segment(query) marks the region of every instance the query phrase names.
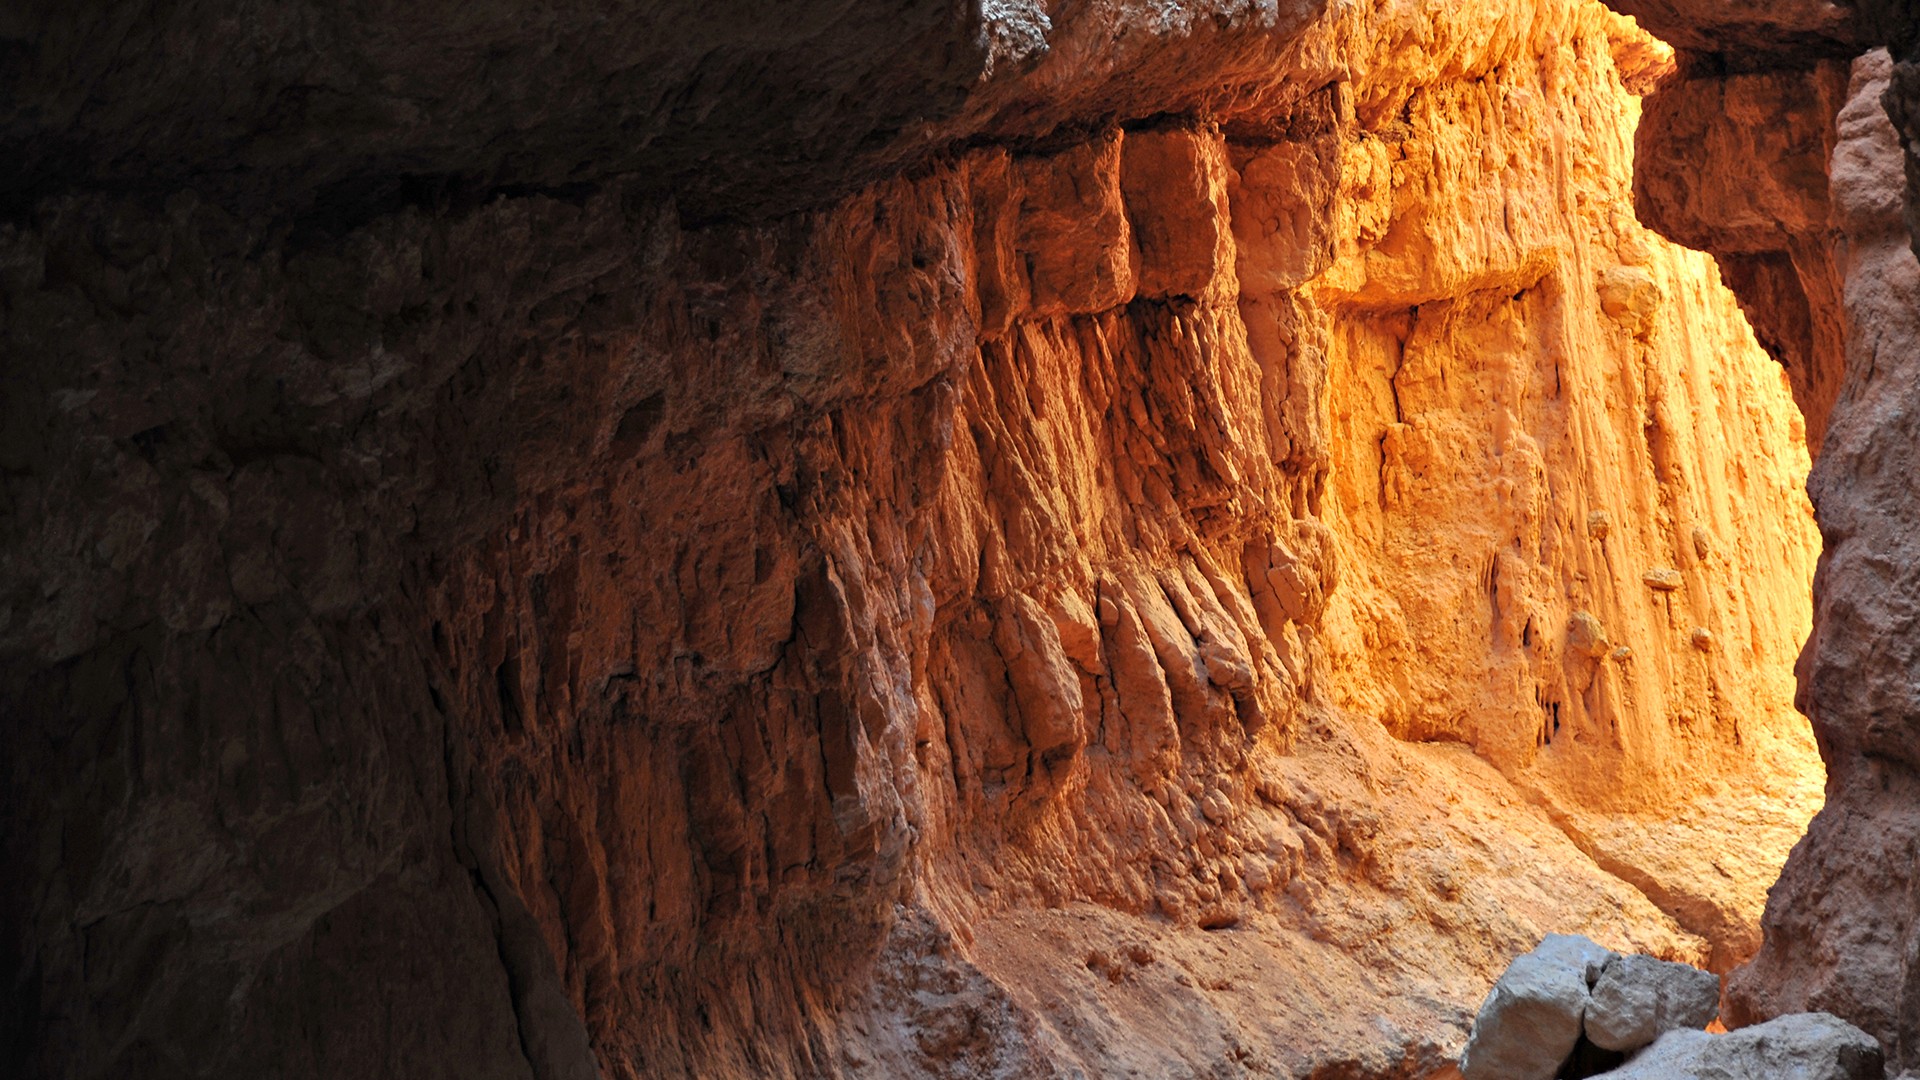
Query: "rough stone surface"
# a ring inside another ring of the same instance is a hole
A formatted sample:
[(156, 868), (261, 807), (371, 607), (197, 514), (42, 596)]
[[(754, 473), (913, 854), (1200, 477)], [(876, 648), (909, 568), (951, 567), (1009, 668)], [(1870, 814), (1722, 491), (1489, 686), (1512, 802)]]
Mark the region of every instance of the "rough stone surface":
[[(1812, 719), (1829, 770), (1827, 801), (1769, 897), (1764, 948), (1728, 981), (1727, 1022), (1744, 1025), (1802, 1010), (1830, 1010), (1876, 1036), (1899, 1071), (1920, 1066), (1920, 1016), (1914, 996), (1915, 859), (1920, 843), (1920, 776), (1912, 740), (1914, 645), (1910, 614), (1920, 589), (1910, 549), (1915, 517), (1909, 448), (1920, 291), (1914, 209), (1920, 190), (1912, 119), (1920, 113), (1915, 8), (1898, 0), (1867, 0), (1849, 13), (1859, 47), (1834, 52), (1795, 33), (1837, 11), (1812, 1), (1756, 7), (1775, 42), (1762, 69), (1733, 74), (1710, 58), (1682, 58), (1688, 77), (1655, 96), (1640, 132), (1640, 208), (1655, 227), (1715, 252), (1763, 341), (1788, 366), (1818, 460), (1809, 484), (1827, 546), (1816, 578), (1814, 631), (1798, 663), (1799, 703)], [(1649, 25), (1704, 48), (1724, 26), (1716, 4), (1671, 4)], [(1727, 121), (1756, 106), (1783, 121), (1772, 132)], [(1852, 59), (1874, 42), (1890, 46)]]
[[(1286, 354), (1288, 384), (1324, 385), (1329, 404), (1324, 459), (1300, 454), (1315, 432), (1282, 413), (1305, 437), (1274, 448), (1294, 470), (1328, 475), (1322, 511), (1339, 553), (1340, 583), (1314, 636), (1332, 660), (1327, 689), (1349, 712), (1377, 716), (1401, 739), (1462, 741), (1535, 793), (1582, 848), (1711, 941), (1710, 966), (1723, 971), (1749, 956), (1760, 941), (1754, 913), (1819, 794), (1812, 746), (1779, 704), (1792, 695), (1788, 670), (1803, 632), (1804, 587), (1763, 585), (1736, 567), (1804, 568), (1812, 553), (1806, 519), (1793, 471), (1759, 472), (1729, 448), (1797, 437), (1791, 409), (1750, 411), (1745, 403), (1781, 402), (1779, 368), (1720, 368), (1707, 358), (1746, 355), (1753, 337), (1745, 320), (1715, 305), (1719, 286), (1699, 257), (1653, 241), (1619, 206), (1627, 200), (1635, 99), (1623, 95), (1611, 133), (1593, 122), (1596, 95), (1572, 92), (1580, 73), (1547, 61), (1515, 64), (1472, 87), (1411, 97), (1407, 137), (1358, 139), (1330, 199), (1339, 206), (1310, 295), (1321, 309), (1304, 320), (1261, 289), (1297, 280), (1302, 268), (1242, 267), (1242, 306), (1255, 355)], [(1270, 177), (1298, 177), (1303, 152), (1285, 144), (1247, 157), (1235, 199)], [(1645, 326), (1608, 315), (1607, 281), (1651, 281)], [(1737, 741), (1758, 765), (1752, 781), (1721, 783), (1727, 756), (1687, 745)], [(1583, 610), (1628, 657), (1602, 663), (1569, 630)], [(1488, 150), (1556, 163), (1547, 171), (1476, 173)], [(1613, 194), (1568, 209), (1547, 176), (1565, 175)], [(1754, 821), (1753, 841), (1704, 849), (1698, 841), (1731, 820)], [(1587, 113), (1578, 145), (1544, 137), (1569, 126), (1576, 96)], [(1693, 646), (1695, 626), (1729, 644), (1715, 653)], [(1649, 589), (1641, 574), (1663, 568), (1672, 591)], [(1488, 120), (1503, 111), (1530, 118), (1518, 131)], [(1258, 238), (1236, 223), (1244, 251)]]
[(1678, 48), (1714, 57), (1724, 66), (1775, 67), (1814, 55), (1852, 55), (1872, 40), (1872, 29), (1860, 10), (1883, 0), (1869, 0), (1864, 4), (1836, 4), (1818, 0), (1613, 0), (1610, 6), (1636, 17), (1641, 25)]
[[(1820, 798), (1811, 738), (1787, 704), (1814, 549), (1790, 394), (1705, 257), (1660, 240), (1628, 211), (1637, 96), (1671, 66), (1657, 43), (1594, 3), (1383, 4), (580, 6), (27, 5), (4, 15), (0, 463), (0, 1074), (51, 1077), (1236, 1075), (1424, 1077), (1444, 1069), (1505, 958), (1552, 930), (1724, 969), (1751, 952), (1764, 885)], [(1616, 648), (1568, 647), (1576, 610)], [(1655, 595), (1638, 575), (1671, 566), (1685, 588)]]
[(1580, 935), (1548, 934), (1530, 953), (1549, 962), (1573, 969), (1580, 973), (1583, 982), (1590, 988), (1595, 985), (1603, 972), (1620, 955)]
[(1565, 946), (1538, 950), (1517, 957), (1501, 976), (1478, 1011), (1458, 1068), (1465, 1080), (1553, 1080), (1579, 1040), (1589, 997), (1588, 975), (1594, 962), (1590, 953)]
[(1615, 958), (1596, 982), (1583, 1020), (1587, 1039), (1603, 1049), (1632, 1052), (1648, 1044), (1669, 1030), (1703, 1030), (1719, 1011), (1720, 981), (1712, 972), (1639, 954)]
[[(1825, 168), (1837, 142), (1832, 119), (1846, 91), (1846, 62), (1827, 59), (1810, 68), (1724, 76), (1684, 74), (1663, 84), (1649, 99), (1645, 120), (1639, 129), (1635, 176), (1636, 207), (1643, 221), (1684, 244), (1713, 252), (1763, 345), (1786, 370), (1803, 413), (1809, 447), (1817, 456), (1841, 381), (1846, 343), (1839, 270), (1828, 242), (1829, 199)], [(1742, 169), (1701, 169), (1701, 161), (1743, 162)]]
[(1299, 67), (1297, 37), (1325, 8), (1316, 0), (1210, 0), (1168, 8), (1124, 2), (1094, 4), (1057, 19), (1031, 0), (783, 3), (628, 0), (551, 6), (531, 16), (516, 6), (449, 2), (336, 5), (245, 0), (195, 0), (158, 9), (132, 3), (73, 7), (37, 0), (11, 6), (1, 22), (0, 203), (19, 207), (59, 191), (135, 191), (158, 198), (186, 186), (227, 210), (249, 216), (294, 211), (306, 231), (335, 233), (404, 207), (459, 208), (534, 192), (576, 201), (617, 177), (623, 191), (673, 198), (695, 220), (761, 218), (823, 204), (940, 150), (980, 139), (1054, 140), (1094, 122), (1159, 115), (1246, 113), (1263, 118), (1328, 81), (1326, 57), (1308, 80), (1274, 77)]
[(1918, 1063), (1920, 1019), (1911, 1002), (1886, 990), (1912, 978), (1913, 910), (1885, 898), (1908, 895), (1920, 821), (1914, 803), (1916, 754), (1901, 725), (1891, 721), (1914, 707), (1905, 615), (1916, 587), (1905, 571), (1911, 489), (1894, 480), (1906, 450), (1898, 448), (1920, 326), (1920, 273), (1899, 214), (1900, 156), (1894, 131), (1880, 108), (1892, 67), (1882, 52), (1856, 62), (1848, 102), (1838, 114), (1831, 172), (1833, 222), (1846, 239), (1837, 248), (1845, 282), (1846, 359), (1833, 422), (1810, 485), (1828, 542), (1816, 583), (1816, 626), (1800, 664), (1800, 703), (1813, 719), (1828, 761), (1830, 813), (1817, 820), (1770, 899), (1766, 946), (1752, 967), (1736, 974), (1728, 989), (1729, 1019), (1745, 1024), (1790, 1011), (1821, 1010), (1841, 1015), (1879, 1038), (1902, 1067)]
[(1719, 978), (1698, 968), (1639, 954), (1620, 955), (1578, 935), (1549, 935), (1531, 951), (1514, 959), (1479, 1008), (1458, 1068), (1465, 1080), (1546, 1080), (1563, 1075), (1592, 1075), (1588, 1059), (1610, 1052), (1599, 1068), (1621, 1060), (1621, 1052), (1637, 1051), (1668, 1031), (1703, 1029), (1718, 1011)]
[(1726, 1078), (1791, 1078), (1795, 1080), (1882, 1080), (1883, 1070), (1881, 1047), (1871, 1036), (1851, 1025), (1825, 1013), (1799, 1013), (1780, 1017), (1765, 1023), (1722, 1035), (1681, 1029), (1665, 1034), (1622, 1067), (1599, 1075), (1609, 1080), (1722, 1080)]

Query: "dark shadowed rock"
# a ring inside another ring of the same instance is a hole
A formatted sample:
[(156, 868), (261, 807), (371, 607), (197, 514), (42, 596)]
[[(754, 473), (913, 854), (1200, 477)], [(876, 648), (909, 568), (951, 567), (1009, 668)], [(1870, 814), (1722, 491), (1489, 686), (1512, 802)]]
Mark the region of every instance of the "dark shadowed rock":
[[(1607, 808), (1644, 793), (1604, 785), (1715, 776), (1762, 730), (1812, 744), (1785, 699), (1813, 549), (1778, 380), (1703, 259), (1647, 236), (1624, 204), (1637, 90), (1665, 68), (1651, 39), (1585, 0), (1323, 5), (1318, 0), (470, 3), (24, 0), (0, 14), (0, 1077), (441, 1076), (491, 1080), (1179, 1075), (1203, 1059), (1282, 1076), (1425, 1075), (1456, 1049), (1467, 1012), (1512, 952), (1558, 925), (1665, 955), (1705, 955), (1731, 938), (1639, 868), (1637, 840), (1581, 839), (1512, 786), (1529, 770)], [(1550, 939), (1486, 1026), (1565, 1044), (1605, 953)], [(1686, 522), (1643, 515), (1665, 489), (1766, 560), (1666, 551)], [(1686, 579), (1657, 617), (1632, 588), (1601, 589), (1603, 566), (1670, 565)], [(1570, 581), (1619, 649), (1559, 655)], [(1668, 632), (1698, 622), (1749, 645), (1763, 679)], [(1594, 512), (1613, 524), (1590, 544), (1551, 539)], [(1738, 404), (1714, 431), (1672, 421)]]

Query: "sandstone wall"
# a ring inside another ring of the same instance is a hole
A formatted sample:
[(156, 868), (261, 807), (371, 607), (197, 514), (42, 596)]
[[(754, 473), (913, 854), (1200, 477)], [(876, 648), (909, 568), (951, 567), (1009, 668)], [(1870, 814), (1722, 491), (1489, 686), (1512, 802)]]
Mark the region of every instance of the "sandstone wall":
[(1767, 949), (1730, 989), (1736, 1017), (1762, 1020), (1792, 1007), (1823, 1008), (1854, 1017), (1905, 1062), (1915, 1061), (1916, 1002), (1902, 988), (1911, 981), (1912, 910), (1903, 902), (1912, 863), (1911, 754), (1903, 750), (1903, 701), (1914, 692), (1896, 611), (1905, 610), (1902, 556), (1879, 537), (1898, 535), (1905, 494), (1874, 482), (1896, 458), (1901, 424), (1891, 413), (1905, 392), (1901, 369), (1911, 355), (1920, 305), (1920, 274), (1902, 224), (1898, 142), (1880, 102), (1892, 67), (1883, 51), (1854, 62), (1851, 93), (1836, 122), (1839, 137), (1830, 168), (1836, 252), (1846, 283), (1847, 365), (1826, 455), (1810, 480), (1827, 543), (1817, 584), (1816, 630), (1801, 661), (1801, 702), (1813, 719), (1829, 762), (1832, 812), (1822, 815), (1778, 887), (1767, 918)]
[[(1824, 5), (1773, 5), (1738, 14), (1737, 44), (1724, 55), (1695, 57), (1689, 77), (1664, 89), (1641, 131), (1639, 196), (1642, 211), (1660, 230), (1716, 251), (1763, 339), (1786, 363), (1810, 425), (1826, 429), (1809, 485), (1825, 542), (1815, 587), (1814, 628), (1797, 666), (1799, 706), (1810, 715), (1829, 773), (1826, 806), (1790, 859), (1768, 901), (1764, 949), (1728, 983), (1729, 1022), (1749, 1023), (1802, 1008), (1829, 1010), (1855, 1021), (1882, 1040), (1894, 1070), (1916, 1066), (1911, 872), (1914, 844), (1911, 754), (1907, 750), (1913, 670), (1906, 613), (1914, 590), (1905, 549), (1912, 499), (1901, 475), (1909, 379), (1899, 374), (1913, 351), (1916, 267), (1911, 251), (1914, 180), (1911, 133), (1914, 26), (1910, 5), (1868, 1), (1811, 39), (1802, 35), (1808, 21), (1843, 13)], [(1719, 25), (1709, 5), (1682, 5), (1653, 20), (1655, 31), (1682, 36)], [(1787, 119), (1769, 128), (1739, 121), (1760, 114)], [(1858, 55), (1876, 41), (1895, 50)]]
[[(1715, 967), (1725, 970), (1758, 947), (1754, 914), (1779, 862), (1819, 799), (1820, 773), (1802, 720), (1790, 711), (1792, 662), (1807, 631), (1806, 587), (1816, 547), (1802, 485), (1804, 431), (1775, 364), (1758, 361), (1747, 320), (1730, 307), (1710, 259), (1662, 241), (1627, 214), (1637, 100), (1616, 85), (1663, 74), (1662, 54), (1626, 26), (1609, 23), (1473, 83), (1417, 91), (1403, 108), (1407, 129), (1362, 132), (1348, 152), (1394, 180), (1370, 199), (1361, 179), (1339, 200), (1347, 227), (1330, 269), (1306, 289), (1329, 326), (1329, 520), (1347, 566), (1325, 637), (1340, 704), (1407, 739), (1464, 742), (1548, 807), (1588, 853), (1713, 941)], [(1710, 838), (1717, 829), (1745, 837), (1737, 847)]]
[[(8, 187), (27, 208), (0, 229), (7, 352), (0, 675), (7, 747), (4, 1059), (22, 1074), (656, 1076), (1219, 1074), (1427, 1076), (1456, 1052), (1470, 1010), (1508, 957), (1552, 929), (1725, 968), (1749, 954), (1765, 881), (1819, 798), (1783, 673), (1804, 632), (1812, 537), (1788, 380), (1749, 336), (1711, 261), (1642, 230), (1626, 206), (1637, 97), (1669, 65), (1665, 50), (1596, 4), (1509, 2), (1444, 13), (1416, 4), (1168, 10), (1097, 4), (1072, 18), (1009, 4), (958, 30), (930, 11), (818, 53), (846, 24), (822, 18), (649, 69), (633, 45), (562, 121), (389, 82), (425, 112), (359, 115), (332, 153), (266, 136), (305, 129), (247, 92), (212, 132), (174, 133), (113, 80), (78, 109), (74, 191), (46, 192), (56, 169), (30, 154)], [(488, 86), (560, 47), (486, 60), (488, 31), (456, 22), (454, 68)], [(379, 22), (334, 24), (342, 55), (392, 65)], [(869, 96), (788, 144), (795, 100)], [(274, 22), (235, 61), (247, 66), (309, 30)], [(360, 182), (405, 167), (439, 178), (395, 194)], [(244, 143), (259, 175), (208, 168)], [(66, 112), (9, 116), (19, 141)], [(616, 123), (650, 136), (602, 153)], [(277, 183), (301, 216), (261, 211)], [(594, 122), (606, 98), (649, 103)]]

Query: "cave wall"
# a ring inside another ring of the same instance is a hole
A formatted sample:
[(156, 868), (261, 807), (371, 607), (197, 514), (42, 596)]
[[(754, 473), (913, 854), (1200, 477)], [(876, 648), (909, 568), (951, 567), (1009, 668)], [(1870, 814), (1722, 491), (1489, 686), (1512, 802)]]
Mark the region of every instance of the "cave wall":
[[(506, 26), (484, 11), (260, 19), (208, 82), (182, 36), (231, 10), (190, 5), (94, 27), (36, 7), (16, 31), (8, 224), (0, 225), (7, 348), (0, 686), (7, 730), (4, 1062), (22, 1075), (1052, 1075), (1124, 1071), (1428, 1076), (1456, 1052), (1471, 1008), (1509, 956), (1553, 929), (1725, 968), (1750, 954), (1765, 879), (1818, 801), (1781, 676), (1808, 623), (1802, 588), (1814, 550), (1788, 382), (1744, 326), (1712, 263), (1641, 228), (1626, 207), (1637, 99), (1670, 65), (1654, 42), (1592, 3), (1483, 3), (1469, 20), (1412, 5), (1041, 8), (808, 9), (774, 30), (752, 11)], [(105, 28), (132, 61), (85, 94), (70, 62)]]
[[(1914, 256), (1914, 21), (1908, 5), (1870, 2), (1846, 10), (1819, 5), (1776, 5), (1739, 15), (1741, 49), (1698, 40), (1685, 77), (1660, 93), (1640, 133), (1639, 206), (1651, 225), (1717, 253), (1758, 332), (1786, 365), (1808, 418), (1826, 417), (1809, 485), (1824, 543), (1814, 587), (1814, 628), (1797, 665), (1798, 704), (1811, 718), (1828, 770), (1827, 803), (1785, 866), (1767, 907), (1764, 948), (1728, 982), (1728, 1022), (1749, 1023), (1787, 1012), (1819, 1008), (1847, 1017), (1881, 1038), (1894, 1071), (1917, 1065), (1912, 872), (1914, 857), (1910, 611), (1914, 585), (1905, 539), (1912, 498), (1902, 475), (1916, 312), (1920, 305)], [(1685, 9), (1647, 18), (1657, 33), (1699, 32), (1703, 12)], [(1756, 109), (1788, 120), (1771, 131), (1737, 121)], [(1811, 38), (1800, 33), (1807, 18), (1843, 17)]]
[(1846, 284), (1847, 366), (1827, 456), (1809, 479), (1828, 542), (1817, 581), (1816, 630), (1801, 661), (1801, 701), (1814, 721), (1829, 761), (1831, 812), (1818, 819), (1803, 850), (1784, 873), (1767, 919), (1768, 949), (1731, 989), (1736, 1015), (1757, 1020), (1793, 1007), (1842, 1010), (1882, 1039), (1902, 1062), (1915, 1061), (1914, 1024), (1919, 1015), (1911, 993), (1912, 908), (1891, 898), (1909, 895), (1913, 846), (1910, 750), (1901, 720), (1913, 690), (1899, 614), (1905, 607), (1900, 555), (1873, 538), (1898, 534), (1905, 493), (1876, 480), (1896, 461), (1902, 423), (1888, 411), (1897, 408), (1920, 312), (1920, 274), (1903, 224), (1898, 142), (1880, 102), (1892, 68), (1885, 52), (1877, 50), (1853, 64), (1852, 94), (1836, 119), (1840, 137), (1830, 172), (1837, 246)]

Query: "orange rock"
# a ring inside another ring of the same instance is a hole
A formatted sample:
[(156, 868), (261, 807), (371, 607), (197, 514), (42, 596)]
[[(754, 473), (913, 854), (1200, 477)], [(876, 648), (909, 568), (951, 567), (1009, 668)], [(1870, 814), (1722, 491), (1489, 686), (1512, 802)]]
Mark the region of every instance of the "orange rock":
[[(1833, 65), (1706, 80), (1592, 1), (909, 5), (883, 26), (798, 4), (777, 20), (689, 18), (640, 51), (601, 53), (566, 13), (504, 41), (459, 20), (427, 74), (396, 71), (386, 47), (420, 36), (260, 26), (271, 55), (348, 56), (381, 109), (277, 84), (240, 48), (231, 123), (169, 154), (139, 130), (111, 142), (44, 140), (100, 189), (35, 191), (52, 174), (35, 119), (0, 230), (0, 719), (7, 725), (4, 1053), (41, 1054), (16, 1072), (106, 1076), (191, 1060), (202, 1072), (311, 1076), (455, 1071), (496, 1076), (1445, 1075), (1469, 1009), (1544, 932), (1729, 969), (1757, 948), (1765, 887), (1822, 797), (1807, 724), (1791, 710), (1816, 545), (1794, 399), (1833, 411), (1821, 512), (1856, 540), (1836, 545), (1804, 695), (1838, 757), (1829, 813), (1788, 877), (1763, 959), (1734, 985), (1754, 1009), (1817, 991), (1865, 996), (1813, 944), (1838, 937), (1886, 987), (1905, 977), (1901, 937), (1846, 915), (1906, 865), (1901, 591), (1872, 589), (1907, 532), (1900, 432), (1905, 339), (1884, 131), (1822, 190)], [(31, 105), (107, 124), (151, 115), (112, 73)], [(579, 95), (486, 80), (575, 45)], [(1751, 183), (1708, 177), (1651, 151), (1694, 145), (1754, 157)], [(1643, 229), (1632, 215), (1638, 96), (1641, 207), (1676, 234), (1726, 246), (1721, 265)], [(259, 193), (289, 176), (286, 200), (220, 210), (205, 192)], [(1821, 359), (1851, 349), (1851, 399)]]
[(1016, 252), (1026, 265), (1034, 313), (1041, 316), (1096, 312), (1112, 308), (1131, 300), (1136, 289), (1132, 230), (1121, 196), (1121, 135), (1113, 132), (1054, 155), (1015, 162), (1020, 182), (1020, 205)]
[(1165, 129), (1128, 132), (1123, 143), (1121, 187), (1138, 254), (1137, 294), (1143, 298), (1160, 299), (1177, 296), (1201, 300), (1218, 300), (1233, 293), (1232, 262), (1234, 254), (1226, 192), (1228, 172), (1224, 142), (1218, 132)]

